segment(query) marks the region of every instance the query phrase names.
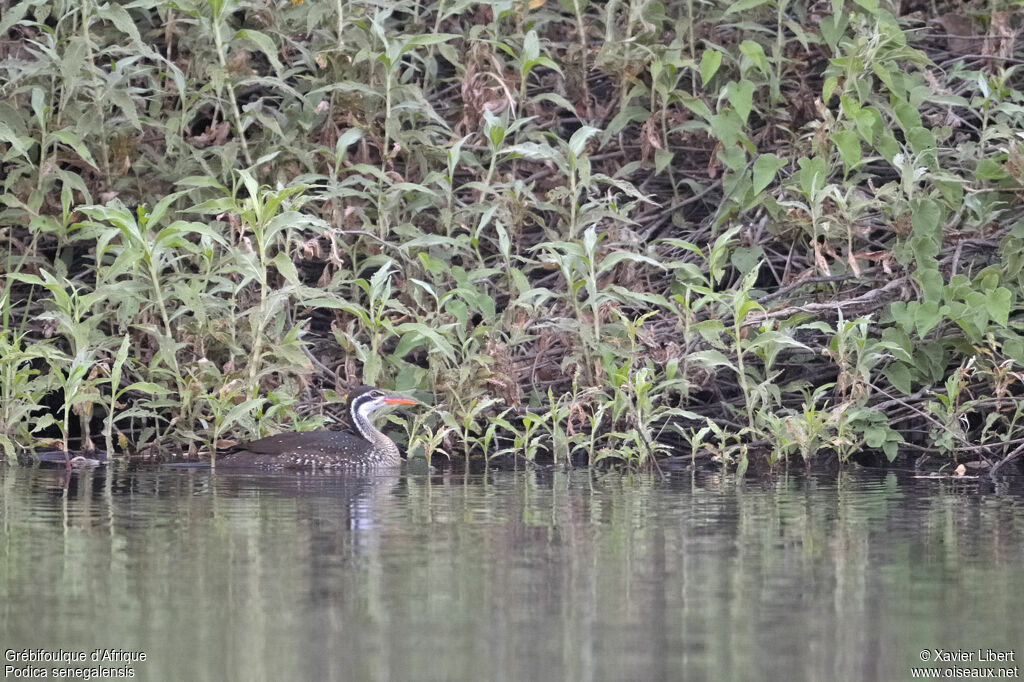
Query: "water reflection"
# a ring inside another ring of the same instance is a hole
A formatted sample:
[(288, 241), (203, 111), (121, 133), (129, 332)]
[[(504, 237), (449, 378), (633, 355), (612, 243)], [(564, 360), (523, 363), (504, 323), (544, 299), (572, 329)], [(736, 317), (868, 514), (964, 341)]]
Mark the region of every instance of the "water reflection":
[(204, 470), (98, 471), (73, 473), (65, 498), (57, 473), (0, 467), (0, 639), (14, 647), (117, 648), (146, 651), (150, 659), (134, 667), (141, 679), (347, 679), (894, 679), (907, 677), (923, 647), (1012, 648), (1023, 643), (1024, 515), (1019, 497), (986, 495), (971, 487), (888, 474), (844, 473), (823, 478), (785, 478), (737, 486), (731, 478), (522, 473), (438, 476), (213, 475)]

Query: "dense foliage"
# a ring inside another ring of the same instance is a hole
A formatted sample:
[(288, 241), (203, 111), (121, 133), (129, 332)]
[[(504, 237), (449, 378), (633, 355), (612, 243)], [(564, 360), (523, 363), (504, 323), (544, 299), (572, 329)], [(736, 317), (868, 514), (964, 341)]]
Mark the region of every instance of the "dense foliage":
[(394, 2), (271, 0), (138, 0), (127, 2), (0, 0), (0, 306), (0, 443), (11, 459), (49, 437), (73, 447), (101, 431), (107, 448), (133, 452), (174, 451), (324, 422), (324, 399), (360, 381), (419, 393), (435, 406), (408, 423), (410, 444), (424, 451), (594, 463), (609, 457), (637, 466), (671, 452), (727, 466), (829, 453), (844, 461), (860, 451), (996, 467), (1024, 451), (1019, 379), (1023, 362), (1022, 82), (1012, 3), (767, 0), (575, 0)]

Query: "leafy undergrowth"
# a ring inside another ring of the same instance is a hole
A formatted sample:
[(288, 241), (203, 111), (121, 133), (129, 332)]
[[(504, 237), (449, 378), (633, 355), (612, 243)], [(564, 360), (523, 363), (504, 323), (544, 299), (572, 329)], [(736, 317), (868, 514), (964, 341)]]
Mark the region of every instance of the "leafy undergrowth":
[(4, 250), (0, 337), (0, 443), (10, 459), (42, 443), (134, 453), (194, 452), (213, 443), (322, 424), (345, 388), (363, 382), (413, 392), (432, 406), (403, 420), (409, 447), (426, 455), (642, 466), (672, 452), (725, 467), (877, 452), (879, 457), (979, 462), (992, 470), (1024, 453), (1021, 401), (1024, 155), (1019, 148), (1024, 116), (1014, 2), (672, 1), (396, 2), (388, 10), (367, 2), (139, 0), (130, 4), (21, 0), (0, 15), (0, 247)]

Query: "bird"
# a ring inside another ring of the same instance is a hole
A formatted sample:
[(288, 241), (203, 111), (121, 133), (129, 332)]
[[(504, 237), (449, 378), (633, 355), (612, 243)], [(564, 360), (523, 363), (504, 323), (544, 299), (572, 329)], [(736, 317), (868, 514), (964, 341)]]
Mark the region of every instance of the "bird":
[(373, 425), (370, 419), (371, 414), (384, 407), (398, 405), (416, 405), (418, 401), (386, 392), (372, 386), (361, 386), (350, 392), (347, 407), (353, 431), (318, 430), (303, 432), (288, 432), (233, 446), (223, 456), (214, 458), (214, 468), (363, 470), (397, 468), (401, 461), (398, 447), (392, 440)]

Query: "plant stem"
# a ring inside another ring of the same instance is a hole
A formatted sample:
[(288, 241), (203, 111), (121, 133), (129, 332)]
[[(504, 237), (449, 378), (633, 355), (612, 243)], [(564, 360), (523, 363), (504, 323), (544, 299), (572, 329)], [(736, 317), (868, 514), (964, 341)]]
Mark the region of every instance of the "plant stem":
[(583, 96), (584, 114), (590, 119), (590, 109), (591, 109), (589, 92), (589, 88), (587, 80), (588, 74), (587, 55), (586, 27), (584, 23), (580, 4), (580, 0), (573, 0), (576, 19), (578, 36), (581, 50), (580, 57), (581, 79), (581, 85)]
[(753, 430), (754, 424), (753, 415), (744, 363), (744, 345), (743, 340), (740, 335), (743, 321), (738, 314), (734, 316), (734, 337), (736, 345), (738, 376), (748, 419), (748, 424)]
[(252, 167), (253, 163), (248, 147), (242, 125), (240, 113), (226, 59), (226, 51), (221, 32), (221, 18), (220, 13), (214, 13), (212, 23), (217, 54), (223, 73), (236, 129), (247, 165)]

